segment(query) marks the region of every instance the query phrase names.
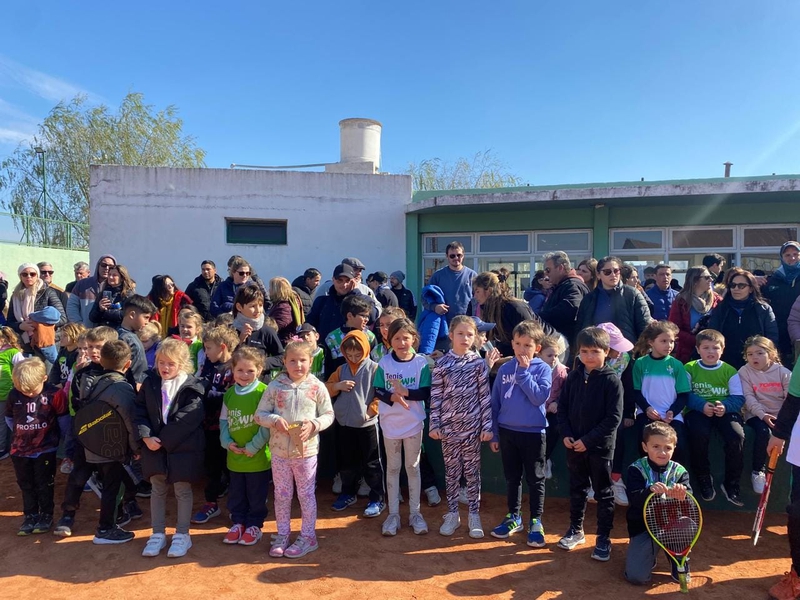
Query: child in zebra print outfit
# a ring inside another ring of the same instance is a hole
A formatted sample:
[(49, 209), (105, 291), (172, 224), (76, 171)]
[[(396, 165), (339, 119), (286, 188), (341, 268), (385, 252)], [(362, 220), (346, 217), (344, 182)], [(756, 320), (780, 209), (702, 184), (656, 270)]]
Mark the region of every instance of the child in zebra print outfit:
[(448, 511), (439, 532), (443, 535), (451, 536), (461, 523), (458, 509), (459, 483), (462, 473), (466, 479), (469, 508), (468, 524), (470, 537), (482, 538), (484, 534), (479, 516), (480, 498), (480, 460), (481, 442), (489, 442), (492, 438), (491, 399), (487, 363), (472, 349), (478, 332), (475, 321), (470, 317), (457, 315), (451, 323), (449, 335), (453, 348), (437, 361), (432, 373), (430, 424), (430, 438), (441, 440), (444, 460)]

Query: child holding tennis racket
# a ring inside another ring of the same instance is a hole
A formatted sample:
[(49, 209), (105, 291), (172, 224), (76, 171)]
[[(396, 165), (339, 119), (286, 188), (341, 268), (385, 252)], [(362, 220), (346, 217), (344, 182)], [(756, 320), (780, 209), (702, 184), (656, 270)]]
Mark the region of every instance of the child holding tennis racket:
[[(639, 585), (648, 584), (656, 563), (658, 547), (646, 528), (643, 509), (646, 500), (650, 494), (663, 494), (670, 498), (683, 500), (691, 490), (688, 471), (681, 465), (671, 460), (678, 440), (675, 430), (663, 421), (654, 421), (644, 427), (642, 446), (646, 455), (633, 463), (628, 469), (627, 486), (629, 505), (627, 513), (628, 532), (630, 537), (626, 558), (625, 578), (631, 583)], [(672, 560), (672, 579), (678, 581), (677, 564)], [(688, 558), (685, 567), (688, 576)]]

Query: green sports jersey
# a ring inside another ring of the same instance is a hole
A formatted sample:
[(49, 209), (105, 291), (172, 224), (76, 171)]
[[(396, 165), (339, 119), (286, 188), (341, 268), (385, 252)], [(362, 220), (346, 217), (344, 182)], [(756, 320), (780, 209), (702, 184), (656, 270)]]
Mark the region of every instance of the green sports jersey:
[(690, 378), (692, 392), (706, 401), (712, 403), (724, 400), (731, 395), (743, 396), (743, 391), (737, 370), (732, 366), (722, 361), (714, 367), (709, 367), (702, 364), (700, 360), (691, 361), (684, 366)]
[[(655, 359), (648, 355), (635, 361), (633, 368), (633, 385), (635, 390), (640, 390), (648, 404), (661, 414), (666, 414), (680, 393), (687, 393), (691, 391), (689, 380), (683, 364), (675, 358), (671, 356)], [(682, 415), (676, 415), (675, 420), (683, 421)], [(642, 412), (638, 408), (636, 412)]]
[(262, 396), (268, 386), (261, 381), (250, 392), (243, 394), (237, 394), (235, 386), (228, 389), (224, 396), (224, 410), (220, 420), (227, 421), (227, 433), (239, 447), (244, 447), (253, 442), (255, 452), (252, 457), (242, 454), (238, 454), (228, 450), (227, 457), (227, 465), (230, 471), (244, 473), (265, 471), (271, 467), (270, 452), (267, 443), (269, 439), (269, 431), (255, 423), (253, 418)]

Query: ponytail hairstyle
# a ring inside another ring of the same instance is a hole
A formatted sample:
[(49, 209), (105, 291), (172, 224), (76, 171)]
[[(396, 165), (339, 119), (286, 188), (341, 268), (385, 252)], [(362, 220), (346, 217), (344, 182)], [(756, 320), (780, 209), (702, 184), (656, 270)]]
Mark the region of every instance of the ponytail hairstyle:
[(9, 346), (16, 349), (21, 350), (21, 341), (17, 333), (10, 327), (6, 326), (2, 326), (0, 329), (0, 343), (4, 346)]
[(678, 326), (669, 321), (664, 320), (662, 321), (652, 321), (644, 330), (635, 344), (632, 355), (636, 358), (649, 354), (650, 350), (650, 343), (664, 333), (671, 333), (675, 339), (679, 332)]

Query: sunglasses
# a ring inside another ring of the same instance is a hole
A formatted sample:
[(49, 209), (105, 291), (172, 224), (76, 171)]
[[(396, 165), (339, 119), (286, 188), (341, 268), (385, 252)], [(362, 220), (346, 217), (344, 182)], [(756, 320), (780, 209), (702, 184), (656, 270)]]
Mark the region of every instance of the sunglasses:
[(38, 275), (34, 272), (24, 272), (19, 275), (22, 277), (27, 277), (34, 278)]
[(606, 276), (609, 276), (613, 274), (618, 275), (622, 271), (618, 268), (609, 268), (607, 269), (603, 269), (602, 268), (601, 273)]
[(238, 275), (244, 277), (244, 276), (248, 276), (250, 275), (250, 271), (237, 271)]
[(462, 254), (449, 254), (449, 257), (450, 259), (463, 258), (464, 255)]
[(732, 283), (728, 286), (732, 289), (744, 289), (749, 288), (752, 286), (748, 283)]
[(713, 276), (709, 275), (704, 275), (700, 278), (703, 279), (707, 281), (711, 281), (715, 279)]
[(106, 263), (102, 263), (98, 266), (101, 268), (107, 268), (105, 269), (111, 268), (115, 266), (115, 264)]
[(55, 271), (51, 270), (40, 270), (40, 274), (43, 275), (53, 275)]

